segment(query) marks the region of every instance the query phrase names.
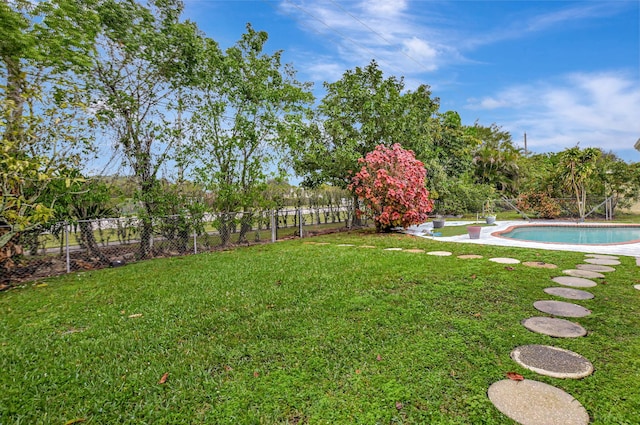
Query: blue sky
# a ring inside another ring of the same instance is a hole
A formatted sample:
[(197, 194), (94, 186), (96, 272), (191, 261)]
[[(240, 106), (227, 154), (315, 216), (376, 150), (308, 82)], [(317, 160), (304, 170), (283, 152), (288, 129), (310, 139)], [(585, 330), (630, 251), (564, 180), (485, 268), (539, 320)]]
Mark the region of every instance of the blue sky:
[(640, 153), (633, 148), (640, 135), (640, 1), (464, 1), (338, 0), (185, 0), (185, 17), (195, 21), (202, 30), (224, 48), (233, 44), (244, 31), (247, 22), (269, 34), (268, 51), (283, 50), (284, 61), (293, 64), (301, 81), (314, 81), (316, 97), (324, 96), (322, 83), (337, 81), (346, 70), (365, 66), (374, 58), (387, 76), (404, 76), (408, 90), (427, 83), (441, 102), (441, 111), (456, 110), (466, 125), (477, 121), (484, 125), (495, 123), (510, 131), (516, 144), (523, 147), (523, 136), (526, 131), (529, 150), (536, 152), (555, 152), (574, 145), (600, 147), (607, 151), (611, 150), (627, 161), (640, 162)]

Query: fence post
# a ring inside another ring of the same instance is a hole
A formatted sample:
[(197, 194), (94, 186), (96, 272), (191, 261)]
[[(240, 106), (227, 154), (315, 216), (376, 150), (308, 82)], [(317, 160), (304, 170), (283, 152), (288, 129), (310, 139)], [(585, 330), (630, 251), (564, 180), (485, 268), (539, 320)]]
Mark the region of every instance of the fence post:
[(64, 226), (65, 232), (64, 230), (65, 236), (66, 260), (66, 272), (70, 274), (70, 259), (69, 240), (70, 228), (69, 230), (70, 224), (67, 222), (65, 222)]
[(303, 233), (302, 214), (302, 208), (301, 206), (298, 210), (298, 216), (299, 228), (300, 238), (303, 238)]
[(194, 230), (193, 234), (194, 244), (194, 254), (197, 254), (197, 233), (195, 229)]
[(277, 239), (277, 229), (276, 212), (275, 210), (271, 210), (270, 217), (271, 237), (272, 244), (273, 243), (275, 243)]

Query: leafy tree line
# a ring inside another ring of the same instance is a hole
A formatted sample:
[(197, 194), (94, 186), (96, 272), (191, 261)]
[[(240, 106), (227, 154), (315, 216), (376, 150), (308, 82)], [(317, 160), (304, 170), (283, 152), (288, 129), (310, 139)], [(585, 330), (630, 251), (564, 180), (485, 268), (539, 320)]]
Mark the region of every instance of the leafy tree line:
[(270, 179), (286, 179), (287, 170), (293, 170), (308, 189), (325, 185), (346, 190), (358, 169), (358, 161), (380, 145), (390, 148), (396, 143), (413, 152), (426, 169), (426, 185), (438, 214), (455, 214), (479, 210), (486, 199), (530, 193), (552, 197), (573, 196), (581, 202), (587, 194), (613, 195), (617, 204), (638, 197), (639, 168), (603, 151), (574, 148), (558, 154), (525, 155), (499, 126), (463, 125), (456, 111), (440, 111), (440, 103), (426, 84), (408, 91), (401, 77), (385, 76), (375, 61), (345, 72), (339, 81), (323, 83), (326, 94), (315, 106), (311, 83), (298, 81), (293, 66), (282, 63), (282, 51), (266, 52), (267, 34), (249, 25), (233, 46), (224, 49), (198, 29), (196, 24), (182, 18), (183, 4), (178, 0), (154, 0), (144, 4), (131, 0), (0, 0), (0, 91), (2, 148), (0, 152), (0, 226), (0, 249), (14, 243), (19, 233), (53, 220), (95, 218), (107, 214), (115, 185), (83, 174), (101, 142), (107, 141), (127, 176), (126, 191), (141, 221), (139, 258), (149, 255), (152, 216), (183, 215), (178, 226), (191, 227), (188, 218), (203, 213), (203, 204), (192, 200), (207, 198), (210, 208), (218, 213), (220, 229), (233, 224), (230, 212), (243, 211), (245, 234), (255, 209), (269, 206)]

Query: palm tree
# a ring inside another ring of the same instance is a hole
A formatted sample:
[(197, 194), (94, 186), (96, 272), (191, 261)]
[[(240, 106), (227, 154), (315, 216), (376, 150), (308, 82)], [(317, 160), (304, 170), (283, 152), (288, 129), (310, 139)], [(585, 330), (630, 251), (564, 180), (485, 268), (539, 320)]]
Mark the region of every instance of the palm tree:
[(597, 162), (602, 152), (596, 148), (586, 148), (582, 150), (577, 146), (566, 149), (559, 154), (560, 159), (559, 174), (564, 184), (565, 188), (573, 192), (577, 202), (580, 219), (582, 222), (585, 216), (587, 185), (589, 179), (595, 171)]
[(493, 141), (489, 142), (484, 142), (480, 148), (476, 151), (473, 160), (476, 183), (492, 185), (498, 192), (505, 194), (507, 193), (512, 194), (516, 192), (518, 188), (520, 175), (519, 162), (520, 156), (520, 149), (516, 148), (510, 141), (506, 141), (498, 142)]

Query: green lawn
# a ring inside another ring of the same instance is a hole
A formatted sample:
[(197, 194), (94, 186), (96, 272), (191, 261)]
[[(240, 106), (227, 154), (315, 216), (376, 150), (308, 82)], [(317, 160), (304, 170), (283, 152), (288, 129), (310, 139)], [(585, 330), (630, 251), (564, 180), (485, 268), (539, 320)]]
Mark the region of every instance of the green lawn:
[[(398, 235), (377, 235), (370, 232), (351, 232), (191, 256), (146, 261), (117, 268), (68, 275), (37, 282), (0, 294), (0, 424), (200, 424), (506, 424), (513, 423), (496, 410), (485, 395), (489, 386), (510, 371), (563, 388), (584, 405), (595, 424), (635, 424), (640, 410), (640, 291), (633, 289), (640, 276), (635, 260), (629, 257), (597, 287), (590, 289), (596, 299), (577, 302), (594, 311), (590, 316), (576, 320), (590, 332), (586, 338), (555, 339), (527, 331), (519, 321), (538, 314), (531, 304), (536, 300), (552, 298), (542, 291), (560, 271), (496, 264), (486, 259), (498, 255), (557, 264), (563, 270), (581, 262), (583, 254), (447, 243)], [(582, 354), (594, 364), (595, 374), (579, 381), (542, 377), (519, 366), (508, 357), (513, 347), (526, 344), (556, 345)], [(453, 251), (454, 257), (436, 257), (418, 253), (384, 251), (385, 246)], [(483, 260), (463, 260), (454, 256), (467, 253), (483, 254)], [(323, 246), (308, 242), (330, 242)], [(166, 382), (158, 383), (166, 372)]]

